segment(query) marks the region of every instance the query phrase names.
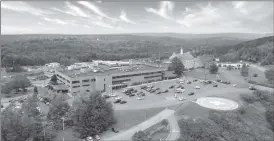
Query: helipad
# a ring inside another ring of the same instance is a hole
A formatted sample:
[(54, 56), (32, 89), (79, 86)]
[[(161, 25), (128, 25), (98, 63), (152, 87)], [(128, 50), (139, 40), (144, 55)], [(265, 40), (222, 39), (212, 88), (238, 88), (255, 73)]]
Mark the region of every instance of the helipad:
[(200, 105), (201, 106), (212, 109), (219, 110), (233, 110), (238, 108), (238, 104), (235, 102), (234, 101), (222, 98), (212, 97), (202, 97), (204, 98), (199, 98), (196, 103)]

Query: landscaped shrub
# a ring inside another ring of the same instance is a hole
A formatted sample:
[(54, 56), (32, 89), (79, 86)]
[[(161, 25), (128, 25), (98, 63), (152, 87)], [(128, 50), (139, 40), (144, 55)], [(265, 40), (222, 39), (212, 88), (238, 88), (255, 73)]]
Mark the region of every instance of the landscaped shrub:
[[(261, 83), (251, 80), (249, 80), (248, 83), (252, 84), (259, 85), (271, 88), (274, 88), (274, 86), (271, 84), (265, 83)], [(246, 79), (245, 78), (245, 80), (246, 80)]]
[(150, 141), (150, 137), (149, 136), (146, 132), (140, 131), (138, 132), (136, 132), (132, 137), (132, 141)]
[(242, 100), (248, 103), (253, 103), (259, 100), (258, 99), (256, 96), (252, 95), (242, 94), (244, 95), (241, 95)]
[(254, 75), (253, 73), (253, 77), (258, 77), (258, 74), (255, 73)]
[(168, 122), (165, 118), (164, 120), (162, 120), (161, 124), (166, 127), (168, 126)]

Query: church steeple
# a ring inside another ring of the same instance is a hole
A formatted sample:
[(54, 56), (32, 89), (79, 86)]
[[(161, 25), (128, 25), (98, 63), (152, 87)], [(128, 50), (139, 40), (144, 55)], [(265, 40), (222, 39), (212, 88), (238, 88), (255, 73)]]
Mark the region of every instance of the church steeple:
[(181, 47), (180, 54), (183, 54), (183, 49)]

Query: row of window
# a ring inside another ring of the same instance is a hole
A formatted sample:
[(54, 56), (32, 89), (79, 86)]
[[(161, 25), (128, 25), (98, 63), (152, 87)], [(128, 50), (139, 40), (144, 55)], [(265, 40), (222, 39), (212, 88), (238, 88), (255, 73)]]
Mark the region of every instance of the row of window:
[(128, 77), (137, 76), (146, 75), (150, 75), (160, 73), (162, 73), (162, 71), (157, 71), (157, 72), (143, 73), (136, 74), (128, 75), (116, 76), (112, 77), (112, 79), (121, 78)]
[[(90, 79), (92, 80), (87, 79), (86, 80), (82, 80), (82, 82), (91, 82), (89, 81), (94, 82), (97, 80), (95, 79)], [(79, 83), (81, 82), (79, 81), (72, 81), (72, 84)]]
[(132, 79), (126, 79), (122, 80), (112, 81), (113, 86), (115, 84), (117, 84), (130, 81)]
[(145, 79), (149, 78), (162, 77), (162, 75), (157, 75), (155, 76), (150, 76), (144, 77)]

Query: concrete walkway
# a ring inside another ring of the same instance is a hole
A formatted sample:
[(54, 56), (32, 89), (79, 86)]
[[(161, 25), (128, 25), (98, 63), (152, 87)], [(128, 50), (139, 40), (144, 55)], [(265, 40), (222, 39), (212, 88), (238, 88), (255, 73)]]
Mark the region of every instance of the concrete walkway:
[[(173, 115), (174, 117), (174, 110), (164, 109), (166, 110), (164, 110), (158, 114), (145, 121), (140, 124), (133, 127), (124, 132), (118, 134), (112, 137), (105, 139), (101, 139), (104, 141), (130, 141), (132, 137), (136, 132), (146, 130), (148, 128), (161, 121), (164, 119), (166, 119), (171, 116)], [(171, 118), (172, 122), (174, 122), (173, 120), (172, 120)], [(173, 124), (175, 123), (171, 123)], [(176, 137), (175, 135), (174, 137)]]
[(180, 136), (180, 129), (178, 125), (178, 123), (173, 113), (172, 115), (167, 118), (168, 121), (171, 129), (170, 133), (166, 139), (164, 140), (169, 141), (176, 141)]

